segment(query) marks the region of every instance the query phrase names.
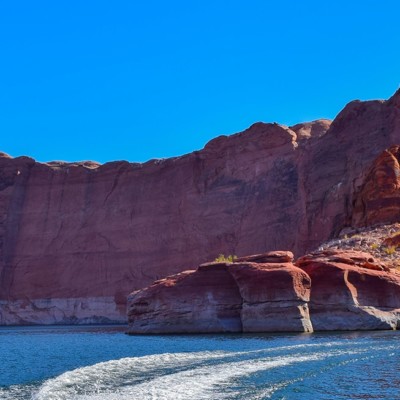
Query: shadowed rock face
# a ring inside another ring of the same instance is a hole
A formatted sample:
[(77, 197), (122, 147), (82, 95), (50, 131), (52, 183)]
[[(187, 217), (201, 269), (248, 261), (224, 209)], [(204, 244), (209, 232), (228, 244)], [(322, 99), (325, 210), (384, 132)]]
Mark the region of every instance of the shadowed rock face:
[(351, 220), (353, 194), (359, 190), (373, 161), (383, 150), (400, 141), (399, 92), (388, 101), (351, 102), (332, 123), (324, 120), (287, 127), (274, 124), (257, 123), (237, 135), (218, 137), (207, 144), (204, 149), (181, 157), (164, 160), (153, 160), (143, 164), (116, 162), (101, 165), (91, 162), (67, 164), (60, 162), (41, 164), (27, 157), (12, 158), (0, 153), (0, 324), (90, 322), (125, 321), (126, 296), (133, 290), (145, 287), (155, 280), (190, 268), (221, 253), (241, 255), (286, 248), (299, 255), (335, 235)]
[(129, 306), (129, 314), (135, 321), (136, 329), (143, 333), (195, 333), (218, 332), (240, 332), (242, 328), (240, 314), (242, 301), (238, 287), (228, 270), (229, 266), (225, 264), (216, 264), (209, 268), (204, 268), (197, 271), (187, 271), (156, 282), (145, 291), (140, 291), (131, 295), (130, 299), (135, 299), (134, 305)]
[[(331, 250), (310, 254), (299, 259), (296, 263), (265, 263), (235, 262), (231, 264), (211, 263), (202, 265), (195, 271), (187, 271), (154, 283), (150, 287), (132, 293), (128, 299), (129, 333), (242, 332), (307, 332), (318, 331), (395, 329), (400, 327), (400, 274), (386, 268), (379, 260), (364, 252)], [(278, 254), (265, 254), (264, 258), (282, 257), (284, 253)]]

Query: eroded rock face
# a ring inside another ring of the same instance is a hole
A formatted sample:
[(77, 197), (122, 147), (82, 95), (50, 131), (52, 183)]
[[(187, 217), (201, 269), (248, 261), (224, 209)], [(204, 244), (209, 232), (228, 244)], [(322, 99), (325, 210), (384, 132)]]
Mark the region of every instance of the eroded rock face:
[(201, 268), (197, 271), (186, 271), (156, 282), (146, 289), (132, 293), (128, 299), (128, 314), (131, 333), (196, 333), (219, 332), (241, 332), (242, 328), (240, 314), (242, 300), (237, 285), (228, 270), (229, 264), (218, 263), (206, 268)]
[[(201, 265), (196, 271), (187, 271), (156, 282), (148, 288), (134, 292), (128, 298), (129, 333), (168, 333), (243, 332), (278, 332), (282, 331), (301, 332), (312, 332), (312, 325), (309, 318), (307, 303), (309, 299), (310, 287), (310, 280), (306, 273), (291, 263), (266, 263), (237, 262), (233, 263), (209, 263)], [(265, 258), (273, 255), (266, 253)]]
[[(116, 162), (101, 165), (92, 162), (72, 163), (56, 162), (41, 164), (27, 157), (12, 158), (0, 153), (0, 323), (69, 323), (74, 316), (77, 323), (94, 319), (125, 322), (126, 295), (133, 290), (145, 287), (155, 280), (188, 269), (220, 254), (255, 254), (284, 248), (292, 250), (297, 256), (316, 247), (337, 233), (351, 220), (353, 193), (359, 189), (372, 162), (383, 150), (400, 141), (399, 92), (387, 101), (352, 102), (331, 122), (324, 120), (287, 127), (276, 124), (257, 123), (237, 135), (218, 137), (207, 144), (204, 149), (181, 157), (164, 160), (152, 160), (143, 164)], [(96, 299), (95, 305), (83, 303), (84, 313), (78, 305), (83, 298)], [(34, 310), (37, 304), (50, 305), (41, 309), (42, 321)], [(58, 309), (59, 304), (65, 304), (66, 309)], [(54, 308), (51, 299), (58, 299)]]
[[(201, 265), (196, 271), (189, 271), (155, 282), (152, 286), (132, 293), (128, 300), (129, 333), (183, 333), (228, 332), (311, 332), (315, 331), (400, 329), (400, 273), (389, 269), (379, 260), (364, 252), (352, 251), (329, 250), (309, 254), (297, 260), (296, 264), (278, 262), (274, 263), (236, 262), (230, 264), (220, 263), (209, 263)], [(258, 259), (269, 258), (272, 254), (266, 254)]]
[(297, 260), (296, 265), (303, 270), (310, 276), (312, 284), (309, 306), (312, 323), (315, 331), (336, 330), (360, 330), (395, 329), (400, 327), (400, 275), (392, 272), (378, 270), (381, 266), (380, 262), (367, 253), (348, 251), (329, 251), (311, 254)]
[(281, 264), (274, 264), (234, 263), (229, 270), (237, 283), (243, 301), (241, 315), (243, 332), (312, 332), (313, 328), (310, 319), (308, 305), (311, 284), (309, 276), (291, 263)]
[(384, 151), (377, 157), (368, 173), (360, 190), (355, 196), (355, 203), (352, 215), (352, 226), (367, 226), (379, 223), (391, 223), (400, 221), (400, 146), (392, 146)]
[(332, 121), (325, 119), (321, 119), (315, 121), (304, 123), (297, 124), (289, 128), (297, 134), (298, 140), (308, 139), (323, 136), (328, 130), (332, 122)]
[(384, 239), (382, 244), (387, 247), (392, 247), (396, 248), (396, 249), (400, 247), (400, 233), (398, 233), (396, 234), (391, 236)]

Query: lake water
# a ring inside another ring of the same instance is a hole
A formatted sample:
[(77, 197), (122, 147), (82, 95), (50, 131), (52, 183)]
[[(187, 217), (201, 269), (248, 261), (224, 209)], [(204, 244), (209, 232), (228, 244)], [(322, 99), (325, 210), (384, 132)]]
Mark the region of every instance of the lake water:
[(157, 399), (161, 400), (232, 399), (254, 400), (269, 399), (305, 400), (328, 399), (400, 399), (400, 334), (396, 332), (370, 332), (300, 335), (288, 334), (276, 335), (206, 335), (126, 336), (122, 327), (20, 327), (16, 328), (0, 328), (0, 399), (71, 400), (136, 400)]

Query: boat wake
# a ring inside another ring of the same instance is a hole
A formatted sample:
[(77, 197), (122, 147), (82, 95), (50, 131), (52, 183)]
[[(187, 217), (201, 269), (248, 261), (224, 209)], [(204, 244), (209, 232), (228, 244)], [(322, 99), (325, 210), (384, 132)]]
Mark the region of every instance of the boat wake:
[(67, 372), (55, 378), (47, 380), (32, 397), (33, 400), (128, 400), (136, 399), (147, 400), (178, 400), (247, 399), (254, 400), (271, 398), (277, 393), (317, 374), (322, 374), (328, 370), (364, 359), (372, 358), (379, 351), (388, 351), (388, 347), (370, 346), (363, 342), (350, 341), (342, 343), (305, 344), (242, 352), (208, 352), (163, 354), (141, 357), (125, 358), (101, 363)]

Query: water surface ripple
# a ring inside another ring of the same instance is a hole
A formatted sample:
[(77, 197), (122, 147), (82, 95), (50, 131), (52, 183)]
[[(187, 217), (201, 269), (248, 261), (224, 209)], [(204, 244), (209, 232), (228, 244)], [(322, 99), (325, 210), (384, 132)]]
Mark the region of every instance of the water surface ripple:
[(301, 335), (288, 334), (274, 335), (208, 335), (126, 336), (120, 327), (33, 327), (27, 328), (0, 328), (0, 398), (6, 400), (151, 400), (203, 400), (236, 399), (251, 400), (274, 399), (386, 399), (391, 400), (400, 399), (400, 334), (396, 332), (366, 332)]

